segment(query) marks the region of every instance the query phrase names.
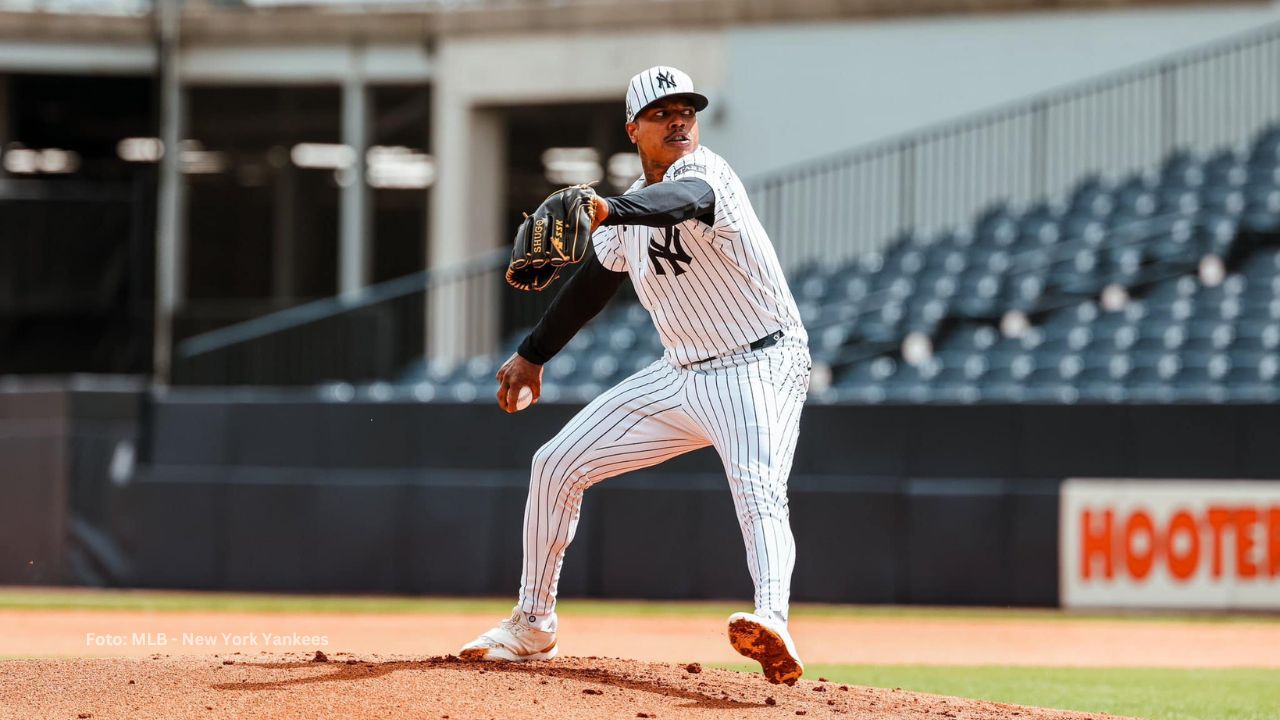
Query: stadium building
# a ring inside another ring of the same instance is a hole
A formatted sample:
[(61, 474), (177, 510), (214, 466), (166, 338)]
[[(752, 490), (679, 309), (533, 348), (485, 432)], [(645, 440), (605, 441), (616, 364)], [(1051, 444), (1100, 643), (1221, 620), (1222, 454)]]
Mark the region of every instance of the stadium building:
[[(740, 171), (778, 251), (808, 329), (816, 367), (790, 491), (799, 545), (796, 599), (841, 602), (1279, 608), (1280, 458), (1280, 3), (1036, 0), (522, 2), (330, 3), (4, 2), (0, 26), (0, 412), (15, 432), (0, 438), (0, 583), (499, 595), (510, 588), (530, 457), (548, 429), (662, 352), (646, 313), (626, 291), (549, 364), (539, 418), (499, 416), (491, 401), (494, 374), (555, 294), (521, 295), (501, 282), (514, 226), (554, 188), (584, 181), (621, 193), (641, 172), (623, 129), (625, 79), (658, 62), (687, 69), (710, 98), (701, 138)], [(582, 533), (600, 538), (572, 554), (563, 585), (569, 596), (651, 597), (659, 574), (664, 597), (725, 597), (750, 589), (738, 553), (708, 540), (736, 532), (718, 464), (701, 454), (595, 488)], [(1187, 545), (1241, 553), (1223, 570)]]

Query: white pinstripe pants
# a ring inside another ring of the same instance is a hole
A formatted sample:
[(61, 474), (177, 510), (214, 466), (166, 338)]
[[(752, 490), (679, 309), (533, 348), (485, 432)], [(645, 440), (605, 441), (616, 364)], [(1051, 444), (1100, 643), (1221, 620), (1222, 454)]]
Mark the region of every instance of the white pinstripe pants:
[(575, 535), (584, 490), (601, 480), (658, 463), (711, 444), (722, 458), (745, 543), (748, 566), (755, 586), (755, 613), (786, 621), (794, 556), (786, 490), (811, 369), (809, 353), (803, 341), (786, 336), (774, 346), (678, 368), (661, 359), (595, 398), (534, 455), (524, 523), (524, 564), (518, 608), (543, 628), (553, 627), (556, 592), (566, 548)]

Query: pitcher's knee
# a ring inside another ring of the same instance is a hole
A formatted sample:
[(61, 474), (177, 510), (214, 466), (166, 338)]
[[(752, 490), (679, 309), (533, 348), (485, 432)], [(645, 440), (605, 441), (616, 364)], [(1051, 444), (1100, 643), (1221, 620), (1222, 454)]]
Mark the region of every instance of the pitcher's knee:
[(533, 483), (558, 481), (574, 472), (573, 463), (564, 451), (556, 447), (553, 441), (545, 444), (536, 451), (533, 457), (531, 472)]
[(578, 459), (569, 457), (567, 453), (555, 446), (553, 441), (544, 445), (534, 454), (531, 471), (531, 490), (545, 493), (549, 491), (565, 496), (581, 495), (586, 486), (591, 484), (585, 465)]
[(551, 443), (546, 443), (533, 454), (531, 473), (531, 488), (536, 488), (545, 485), (550, 479), (553, 473), (553, 469), (560, 457), (551, 446)]
[(564, 475), (572, 469), (570, 465), (574, 464), (570, 453), (563, 442), (558, 441), (557, 437), (543, 444), (534, 454), (532, 461), (532, 468), (535, 473), (547, 473), (555, 475)]

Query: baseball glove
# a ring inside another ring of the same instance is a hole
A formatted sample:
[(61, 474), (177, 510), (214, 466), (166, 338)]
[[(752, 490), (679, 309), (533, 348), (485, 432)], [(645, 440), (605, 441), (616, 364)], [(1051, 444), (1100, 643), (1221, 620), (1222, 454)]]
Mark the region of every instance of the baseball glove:
[(559, 190), (545, 199), (532, 215), (527, 215), (516, 232), (513, 251), (506, 275), (507, 283), (520, 290), (542, 290), (553, 282), (565, 265), (579, 263), (586, 256), (594, 223), (596, 192), (588, 185), (576, 185)]

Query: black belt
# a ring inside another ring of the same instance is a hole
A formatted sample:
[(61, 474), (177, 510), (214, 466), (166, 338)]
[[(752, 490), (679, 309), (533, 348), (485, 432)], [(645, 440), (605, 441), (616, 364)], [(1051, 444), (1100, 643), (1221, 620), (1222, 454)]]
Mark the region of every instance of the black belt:
[[(776, 344), (785, 334), (781, 329), (751, 342), (748, 346), (748, 350), (752, 351), (770, 347)], [(719, 356), (712, 357), (696, 361), (692, 364), (698, 364), (717, 359)]]
[(785, 335), (781, 329), (754, 341), (749, 346), (749, 350), (756, 350), (766, 348), (774, 345)]

